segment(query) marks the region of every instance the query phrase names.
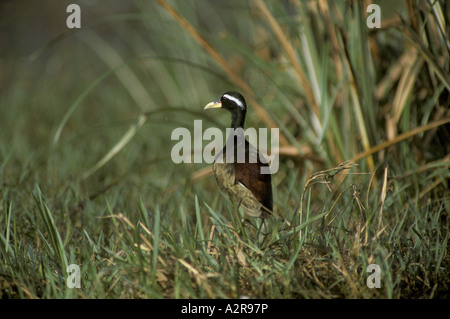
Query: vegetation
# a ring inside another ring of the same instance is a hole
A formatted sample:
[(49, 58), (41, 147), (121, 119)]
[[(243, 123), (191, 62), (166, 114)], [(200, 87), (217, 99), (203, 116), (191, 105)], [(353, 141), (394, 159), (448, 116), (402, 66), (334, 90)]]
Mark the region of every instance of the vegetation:
[[(366, 12), (369, 1), (149, 1), (135, 0), (81, 5), (81, 29), (66, 29), (66, 3), (50, 1), (5, 2), (1, 5), (0, 108), (0, 294), (2, 298), (285, 298), (449, 298), (450, 275), (448, 249), (450, 196), (449, 29), (450, 1), (380, 1), (381, 28), (368, 28), (367, 22), (373, 11)], [(202, 119), (203, 127), (226, 127), (230, 118), (228, 112), (203, 113), (203, 106), (230, 89), (242, 92), (248, 103), (247, 127), (280, 127), (280, 169), (273, 177), (275, 217), (262, 224), (258, 218), (242, 222), (235, 205), (219, 190), (208, 163), (173, 163), (170, 156), (172, 147), (171, 132), (178, 127), (193, 128), (194, 120)], [(80, 288), (69, 288), (67, 266), (80, 265)], [(368, 288), (369, 264), (380, 266), (380, 288)]]

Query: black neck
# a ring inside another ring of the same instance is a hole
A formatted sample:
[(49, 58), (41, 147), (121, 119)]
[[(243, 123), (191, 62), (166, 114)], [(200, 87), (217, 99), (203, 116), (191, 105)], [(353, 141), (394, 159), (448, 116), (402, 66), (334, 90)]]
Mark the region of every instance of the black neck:
[(232, 118), (231, 124), (231, 128), (235, 129), (240, 128), (244, 128), (245, 118), (245, 111), (234, 111), (236, 112), (231, 112)]

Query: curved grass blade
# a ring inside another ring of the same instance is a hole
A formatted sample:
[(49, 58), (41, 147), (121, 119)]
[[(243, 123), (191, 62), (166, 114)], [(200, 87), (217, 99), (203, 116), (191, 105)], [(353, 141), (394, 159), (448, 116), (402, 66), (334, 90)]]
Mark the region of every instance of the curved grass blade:
[(129, 128), (128, 130), (123, 136), (111, 149), (105, 156), (92, 167), (83, 174), (81, 178), (83, 180), (90, 176), (109, 161), (126, 146), (131, 139), (147, 120), (147, 117), (144, 115), (140, 115), (136, 123)]

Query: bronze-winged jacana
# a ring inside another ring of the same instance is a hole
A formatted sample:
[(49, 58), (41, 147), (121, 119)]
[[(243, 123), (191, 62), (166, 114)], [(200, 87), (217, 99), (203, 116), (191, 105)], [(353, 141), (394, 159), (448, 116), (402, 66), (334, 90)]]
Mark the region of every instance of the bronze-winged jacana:
[[(269, 166), (267, 161), (263, 155), (252, 145), (246, 140), (243, 132), (246, 113), (246, 103), (244, 98), (239, 92), (225, 92), (218, 101), (212, 102), (206, 105), (204, 109), (219, 108), (227, 110), (231, 113), (231, 132), (227, 138), (226, 144), (222, 151), (216, 155), (213, 167), (213, 171), (220, 188), (224, 191), (231, 197), (235, 199), (239, 207), (243, 208), (245, 214), (252, 217), (269, 218), (273, 208), (271, 174), (261, 174), (261, 167)], [(239, 154), (245, 154), (245, 159), (243, 160)], [(233, 152), (232, 157), (228, 153)]]

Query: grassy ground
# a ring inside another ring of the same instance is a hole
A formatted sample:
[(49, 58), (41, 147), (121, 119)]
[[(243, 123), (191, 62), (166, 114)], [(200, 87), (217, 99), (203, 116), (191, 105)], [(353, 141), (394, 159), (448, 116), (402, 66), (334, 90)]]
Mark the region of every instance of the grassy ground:
[[(108, 6), (82, 4), (82, 29), (69, 31), (66, 26), (66, 2), (13, 1), (1, 4), (0, 41), (0, 297), (7, 298), (252, 298), (449, 298), (450, 275), (448, 250), (449, 228), (449, 87), (449, 2), (436, 0), (433, 7), (426, 1), (380, 1), (381, 29), (368, 29), (366, 7), (364, 1), (262, 1), (135, 1), (110, 1)], [(180, 126), (192, 130), (194, 119), (203, 119), (203, 127), (225, 127), (230, 120), (227, 112), (202, 112), (203, 106), (230, 89), (242, 92), (249, 102), (248, 127), (280, 127), (280, 169), (273, 177), (275, 213), (281, 217), (266, 221), (264, 236), (259, 232), (261, 220), (240, 221), (232, 202), (220, 192), (207, 164), (174, 164), (170, 158), (172, 130)], [(80, 288), (69, 288), (67, 267), (71, 264), (80, 265)], [(380, 266), (380, 289), (367, 287), (369, 264)]]

